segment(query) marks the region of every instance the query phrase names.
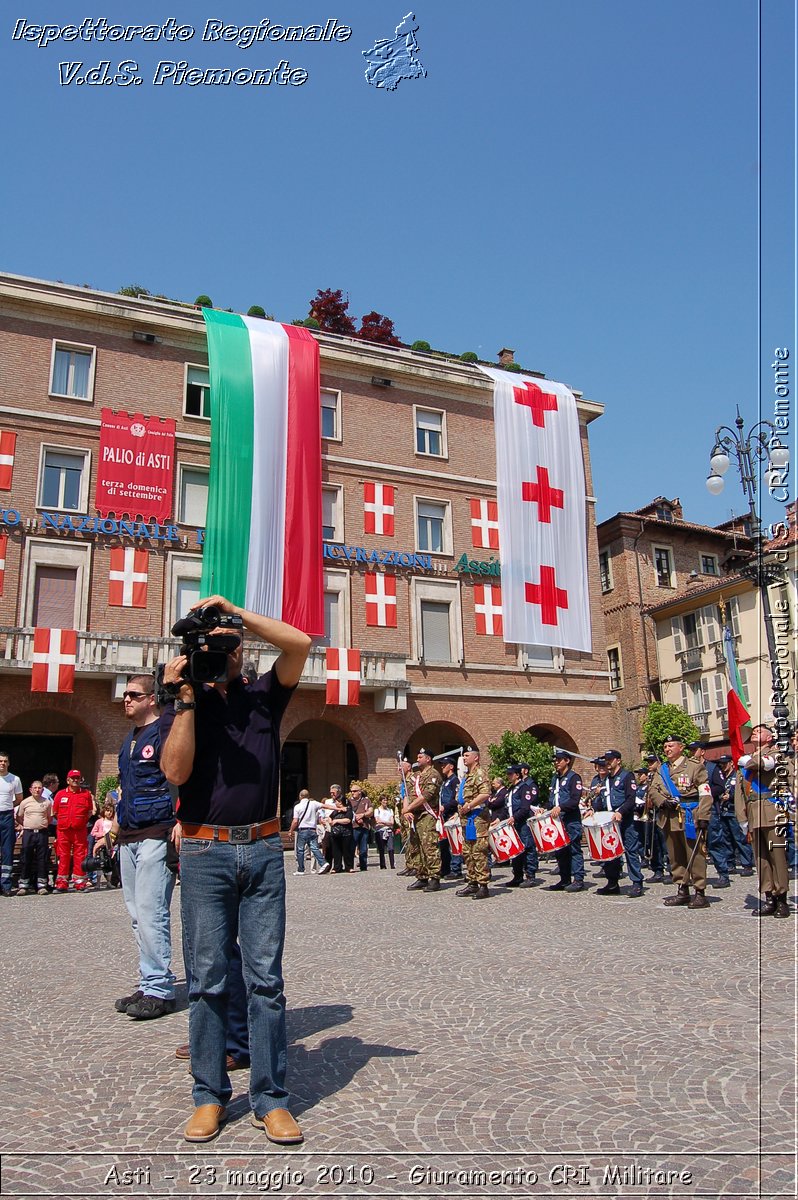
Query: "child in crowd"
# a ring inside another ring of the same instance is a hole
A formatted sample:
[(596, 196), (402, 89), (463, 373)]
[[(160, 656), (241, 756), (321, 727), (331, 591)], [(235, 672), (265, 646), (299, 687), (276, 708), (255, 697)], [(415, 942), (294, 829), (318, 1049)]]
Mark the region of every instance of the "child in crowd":
[(48, 829), (52, 816), (52, 801), (43, 797), (43, 783), (37, 780), (31, 784), (30, 795), (21, 801), (16, 811), (15, 818), (17, 826), (22, 829), (22, 839), (20, 885), (16, 895), (25, 895), (34, 891), (41, 895), (48, 895), (49, 842)]

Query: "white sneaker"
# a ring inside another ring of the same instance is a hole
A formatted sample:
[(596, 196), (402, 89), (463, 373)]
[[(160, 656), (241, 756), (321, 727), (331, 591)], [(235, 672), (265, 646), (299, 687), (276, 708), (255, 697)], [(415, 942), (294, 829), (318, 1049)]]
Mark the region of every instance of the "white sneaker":
[(329, 863), (325, 862), (323, 866), (318, 869), (318, 874), (322, 875), (330, 871), (331, 867)]
[(302, 876), (306, 873), (303, 871), (295, 870), (293, 873), (294, 876)]

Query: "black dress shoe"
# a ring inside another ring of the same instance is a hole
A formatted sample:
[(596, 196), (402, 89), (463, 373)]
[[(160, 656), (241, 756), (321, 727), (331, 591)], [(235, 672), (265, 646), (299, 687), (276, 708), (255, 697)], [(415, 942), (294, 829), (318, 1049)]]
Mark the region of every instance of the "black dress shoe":
[(754, 870), (751, 868), (744, 868), (739, 871), (741, 877), (752, 877), (754, 874)]
[(662, 872), (657, 872), (648, 878), (648, 884), (655, 883), (665, 883), (665, 878)]
[(490, 892), (487, 885), (479, 885), (474, 893), (473, 897), (475, 900), (487, 898), (490, 898)]
[(548, 886), (546, 890), (555, 891), (564, 891), (569, 885), (569, 884), (561, 880), (558, 883)]
[(620, 888), (618, 884), (612, 884), (608, 883), (602, 888), (597, 889), (595, 894), (603, 896), (616, 895), (620, 895)]
[(643, 893), (643, 888), (641, 884), (634, 884), (631, 889), (629, 895), (634, 898), (642, 897)]
[(512, 879), (501, 885), (507, 888), (516, 888), (521, 886), (521, 880), (516, 879)]
[(541, 881), (531, 877), (523, 880), (519, 885), (519, 887), (524, 888), (533, 888), (539, 885)]
[(424, 891), (428, 893), (440, 891), (440, 881), (436, 878), (431, 878), (426, 884)]
[(564, 890), (569, 893), (574, 893), (581, 892), (584, 888), (584, 883), (577, 880), (568, 885)]
[(720, 876), (718, 880), (714, 882), (712, 886), (717, 889), (726, 888), (731, 886), (730, 879), (726, 876)]
[(410, 891), (423, 891), (427, 886), (428, 881), (425, 879), (417, 878), (412, 884), (408, 885), (407, 890)]
[(779, 895), (774, 897), (775, 907), (773, 914), (775, 918), (788, 918), (791, 914), (789, 905), (787, 901), (786, 895)]
[(776, 908), (776, 898), (769, 893), (765, 893), (765, 902), (761, 905), (759, 909), (754, 910), (752, 914), (756, 917), (771, 916), (775, 914)]
[(465, 897), (471, 897), (477, 892), (477, 884), (468, 882), (463, 888), (459, 889), (455, 892), (455, 895)]

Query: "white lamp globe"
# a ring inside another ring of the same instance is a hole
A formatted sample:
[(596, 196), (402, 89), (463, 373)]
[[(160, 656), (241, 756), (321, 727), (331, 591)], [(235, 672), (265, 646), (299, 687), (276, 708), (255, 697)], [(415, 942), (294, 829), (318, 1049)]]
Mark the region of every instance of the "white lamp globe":
[(778, 445), (772, 447), (769, 452), (770, 466), (778, 468), (782, 468), (788, 464), (790, 456), (788, 447)]
[(706, 480), (706, 486), (709, 492), (713, 495), (719, 495), (724, 489), (724, 480), (717, 474), (712, 473)]
[(710, 459), (710, 466), (713, 474), (719, 476), (723, 476), (727, 471), (730, 465), (730, 460), (727, 454), (724, 453), (722, 449), (717, 448), (713, 453)]

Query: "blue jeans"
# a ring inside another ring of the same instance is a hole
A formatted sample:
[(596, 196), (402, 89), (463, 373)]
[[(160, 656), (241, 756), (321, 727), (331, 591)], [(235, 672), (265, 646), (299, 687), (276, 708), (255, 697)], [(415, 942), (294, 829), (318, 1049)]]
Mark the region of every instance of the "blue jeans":
[(132, 926), (139, 952), (139, 988), (144, 994), (162, 999), (173, 999), (175, 977), (171, 970), (171, 943), (170, 906), (176, 876), (166, 865), (168, 839), (147, 838), (139, 842), (124, 844), (119, 847), (119, 864), (124, 900), (132, 921)]
[(323, 866), (325, 861), (324, 857), (318, 846), (318, 840), (315, 828), (297, 829), (295, 847), (298, 871), (304, 874), (305, 866), (305, 847), (308, 845), (318, 865)]
[(734, 848), (730, 838), (730, 832), (728, 826), (720, 815), (717, 804), (713, 804), (708, 827), (706, 841), (708, 855), (718, 873), (721, 878), (727, 877), (734, 858)]
[(369, 829), (355, 826), (353, 832), (354, 849), (359, 857), (359, 866), (361, 870), (367, 870)]
[(11, 891), (15, 836), (15, 831), (13, 811), (0, 813), (0, 856), (2, 865), (0, 872), (0, 887), (5, 894)]
[[(249, 1051), (246, 990), (243, 979), (240, 949), (236, 941), (233, 950), (233, 954), (230, 960), (226, 1050), (233, 1057), (249, 1062)], [(187, 987), (190, 993), (191, 988), (190, 969), (190, 955), (187, 943), (185, 925), (182, 929), (183, 956), (186, 971)]]
[(754, 855), (751, 845), (747, 842), (734, 812), (721, 813), (720, 821), (726, 832), (730, 868), (734, 866), (735, 858), (739, 858), (740, 866), (744, 869), (754, 869)]
[(225, 1065), (230, 963), (237, 934), (247, 995), (250, 1056), (250, 1106), (259, 1119), (271, 1110), (285, 1107), (288, 1094), (285, 1085), (287, 1050), (282, 964), (285, 929), (285, 881), (282, 845), (278, 834), (245, 845), (183, 837), (180, 854), (182, 914), (190, 960), (189, 1026), (194, 1105), (226, 1104), (233, 1092)]

